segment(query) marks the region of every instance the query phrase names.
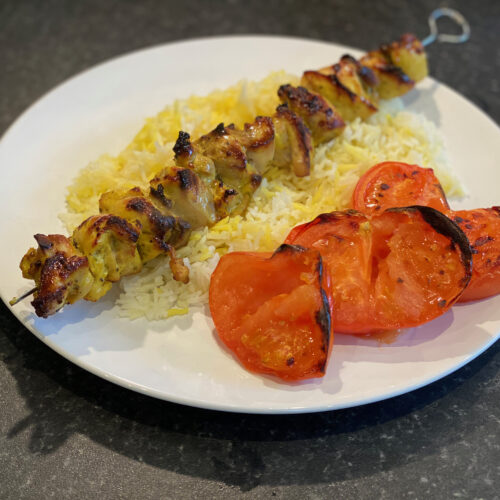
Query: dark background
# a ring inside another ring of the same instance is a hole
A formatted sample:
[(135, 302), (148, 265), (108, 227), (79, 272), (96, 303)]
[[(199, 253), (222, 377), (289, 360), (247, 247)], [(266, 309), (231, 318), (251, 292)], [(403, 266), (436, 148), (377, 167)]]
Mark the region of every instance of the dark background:
[[(134, 393), (101, 380), (66, 361), (35, 338), (0, 303), (0, 498), (235, 498), (463, 498), (500, 498), (500, 346), (498, 342), (475, 361), (453, 374), (425, 388), (387, 401), (347, 410), (306, 415), (260, 416), (218, 413), (171, 404)], [(459, 91), (499, 122), (500, 118), (500, 3), (496, 1), (469, 2), (399, 1), (224, 1), (28, 1), (0, 0), (0, 134), (36, 99), (71, 75), (110, 58), (140, 48), (184, 38), (239, 33), (283, 34), (327, 40), (368, 50), (409, 30), (424, 38), (428, 32), (426, 17), (438, 5), (458, 8), (470, 21), (473, 36), (466, 45), (429, 46), (432, 76)], [(2, 243), (8, 245), (9, 235), (2, 235)]]

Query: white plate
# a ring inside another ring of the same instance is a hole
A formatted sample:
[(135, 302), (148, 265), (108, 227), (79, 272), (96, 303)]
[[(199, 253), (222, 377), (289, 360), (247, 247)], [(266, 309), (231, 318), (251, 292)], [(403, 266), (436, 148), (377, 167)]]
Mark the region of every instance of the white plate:
[[(360, 338), (337, 335), (327, 375), (322, 379), (289, 386), (247, 372), (218, 344), (210, 318), (201, 310), (188, 317), (161, 322), (129, 321), (117, 317), (112, 293), (97, 304), (81, 302), (46, 320), (35, 317), (27, 301), (12, 308), (13, 313), (46, 344), (78, 365), (106, 379), (142, 393), (175, 402), (212, 409), (261, 413), (307, 412), (343, 408), (380, 400), (418, 388), (454, 371), (481, 353), (498, 338), (500, 329), (500, 297), (455, 307), (442, 317), (422, 327), (405, 331), (394, 344), (384, 345)], [(20, 258), (33, 243), (32, 234), (65, 232), (57, 217), (64, 207), (65, 188), (79, 169), (104, 152), (118, 153), (131, 139), (147, 116), (153, 115), (174, 99), (229, 86), (242, 78), (258, 79), (279, 68), (298, 74), (303, 70), (332, 63), (348, 50), (356, 56), (357, 51), (317, 41), (272, 37), (229, 37), (182, 42), (139, 51), (93, 68), (58, 87), (36, 103), (16, 121), (0, 142), (0, 234), (4, 242), (0, 248), (1, 275), (0, 294), (5, 302), (31, 286), (22, 279), (18, 266)], [(452, 163), (471, 194), (461, 207), (484, 207), (500, 203), (499, 184), (500, 130), (485, 114), (448, 88), (429, 78), (406, 97), (410, 108), (422, 112), (439, 126), (445, 136)]]

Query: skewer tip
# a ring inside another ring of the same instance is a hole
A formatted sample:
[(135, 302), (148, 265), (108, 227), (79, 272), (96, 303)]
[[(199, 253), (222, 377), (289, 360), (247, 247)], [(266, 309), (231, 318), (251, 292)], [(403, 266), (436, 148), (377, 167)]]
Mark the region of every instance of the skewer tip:
[(14, 297), (9, 301), (9, 305), (13, 306), (20, 302), (37, 291), (38, 288), (36, 287), (21, 295), (20, 297)]

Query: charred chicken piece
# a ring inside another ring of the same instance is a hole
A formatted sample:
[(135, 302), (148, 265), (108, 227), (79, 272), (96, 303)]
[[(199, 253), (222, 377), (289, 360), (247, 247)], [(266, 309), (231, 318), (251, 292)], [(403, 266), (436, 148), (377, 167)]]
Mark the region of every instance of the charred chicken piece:
[(223, 182), (223, 184), (236, 192), (233, 199), (234, 207), (231, 214), (235, 215), (244, 213), (253, 194), (260, 185), (262, 178), (253, 164), (247, 162), (246, 148), (241, 144), (236, 136), (234, 128), (230, 127), (226, 128), (222, 122), (214, 130), (198, 139), (194, 144), (196, 149), (213, 160), (215, 166), (217, 179)]
[(129, 223), (123, 218), (113, 215), (97, 215), (89, 218), (76, 228), (73, 234), (73, 242), (75, 247), (87, 256), (94, 282), (85, 299), (93, 301), (97, 301), (110, 290), (113, 282), (117, 282), (122, 276), (138, 273), (142, 268), (142, 262), (137, 248), (137, 244), (141, 230), (140, 222)]
[(191, 142), (189, 134), (181, 131), (174, 147), (175, 159), (176, 165), (182, 168), (191, 169), (195, 171), (199, 176), (211, 193), (216, 214), (216, 221), (230, 215), (238, 209), (239, 203), (238, 193), (235, 189), (225, 185), (223, 181), (217, 178), (214, 163), (209, 157), (202, 154), (197, 149)]
[(178, 167), (193, 170), (203, 180), (209, 183), (215, 180), (216, 174), (215, 166), (213, 160), (196, 149), (192, 143), (188, 133), (180, 131), (176, 142), (173, 148), (175, 155), (175, 162)]
[(39, 248), (30, 248), (21, 261), (20, 266), (24, 278), (35, 280), (36, 288), (32, 304), (37, 315), (44, 318), (55, 313), (67, 303), (73, 303), (86, 296), (92, 287), (94, 279), (90, 271), (88, 259), (79, 252), (66, 237), (58, 234), (50, 235), (37, 234), (34, 236)]
[(276, 166), (290, 166), (295, 175), (301, 177), (309, 175), (313, 152), (312, 140), (311, 133), (301, 118), (290, 110), (285, 104), (278, 106), (276, 113), (273, 117), (276, 137), (275, 155), (273, 161)]
[(243, 130), (235, 128), (234, 124), (225, 127), (226, 132), (231, 136), (235, 138), (244, 149), (246, 154), (247, 159), (255, 168), (259, 174), (263, 174), (267, 171), (274, 156), (275, 144), (275, 135), (273, 122), (271, 118), (266, 116), (258, 116), (253, 123), (246, 123)]
[(350, 55), (344, 55), (338, 64), (323, 68), (318, 71), (307, 71), (303, 74), (301, 83), (308, 89), (320, 94), (332, 105), (336, 108), (345, 121), (350, 122), (359, 116), (363, 121), (378, 110), (372, 101), (376, 99), (374, 91), (377, 81), (373, 71), (362, 65)]
[(248, 177), (247, 160), (245, 148), (240, 143), (237, 138), (226, 129), (221, 122), (215, 129), (199, 138), (194, 144), (196, 149), (212, 159), (215, 165), (217, 175), (224, 180), (227, 179), (231, 180), (233, 184), (239, 184)]
[(393, 64), (390, 60), (381, 50), (368, 53), (360, 59), (361, 64), (371, 69), (376, 76), (378, 81), (376, 89), (380, 98), (385, 99), (391, 99), (403, 95), (413, 88), (415, 83), (400, 67)]
[(318, 70), (327, 74), (335, 73), (342, 84), (367, 102), (376, 102), (378, 96), (375, 90), (377, 83), (377, 78), (371, 69), (363, 65), (355, 58), (348, 54), (344, 54), (338, 63)]
[(183, 168), (175, 166), (168, 166), (159, 175), (150, 181), (150, 191), (151, 197), (162, 205), (163, 209), (182, 216), (182, 219), (187, 222), (192, 229), (213, 225), (217, 219), (212, 193), (208, 187), (194, 171), (188, 168)]
[[(170, 253), (170, 248), (182, 246), (187, 242), (190, 232), (190, 225), (184, 220), (171, 215), (165, 215), (146, 197), (140, 188), (134, 188), (126, 192), (112, 191), (105, 193), (101, 196), (99, 203), (101, 213), (109, 213), (117, 215), (133, 223), (138, 221), (141, 227), (141, 231), (137, 243), (138, 252), (144, 264), (161, 254)], [(169, 204), (156, 192), (159, 199), (158, 203)]]
[(175, 248), (185, 245), (189, 238), (191, 227), (188, 222), (169, 213), (170, 202), (165, 198), (161, 189), (152, 193), (152, 200), (148, 199), (140, 188), (136, 187), (126, 192), (112, 191), (102, 195), (99, 203), (101, 212), (108, 212), (121, 215), (126, 220), (138, 223), (141, 229), (137, 244), (138, 251), (143, 264), (162, 254), (167, 254), (171, 257), (169, 264), (175, 280), (185, 283), (189, 282), (189, 271), (181, 260), (176, 257)]
[(311, 132), (315, 144), (320, 144), (328, 141), (339, 135), (345, 129), (345, 124), (339, 113), (327, 103), (325, 99), (319, 94), (312, 92), (301, 86), (295, 87), (289, 84), (281, 86), (278, 91), (278, 95), (283, 103), (287, 105), (290, 110), (301, 117)]
[(223, 181), (217, 179), (211, 184), (212, 196), (213, 194), (214, 205), (217, 216), (217, 221), (232, 215), (240, 214), (241, 212), (240, 202), (243, 198), (239, 194), (237, 190), (226, 185)]
[(253, 193), (261, 183), (261, 175), (269, 168), (275, 152), (274, 129), (273, 120), (269, 117), (257, 117), (253, 123), (245, 125), (243, 129), (238, 129), (232, 124), (226, 127), (222, 123), (214, 130), (201, 138), (193, 144), (188, 133), (180, 132), (174, 148), (176, 166), (192, 170), (197, 173), (212, 194), (217, 220), (221, 219), (229, 215), (240, 214), (244, 212)]
[(412, 34), (404, 34), (399, 40), (386, 45), (381, 46), (380, 51), (390, 60), (392, 64), (400, 68), (412, 80), (419, 82), (428, 75), (428, 69), (427, 58), (424, 47), (419, 39)]

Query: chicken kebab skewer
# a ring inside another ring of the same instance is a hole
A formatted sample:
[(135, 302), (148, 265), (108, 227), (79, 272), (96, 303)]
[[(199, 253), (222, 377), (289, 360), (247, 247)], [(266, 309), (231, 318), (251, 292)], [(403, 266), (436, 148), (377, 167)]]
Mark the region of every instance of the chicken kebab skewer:
[[(34, 235), (39, 248), (31, 248), (22, 259), (20, 266), (24, 277), (35, 281), (33, 305), (38, 316), (48, 317), (63, 307), (80, 299), (97, 301), (122, 277), (140, 272), (144, 264), (162, 254), (170, 255), (170, 266), (175, 280), (186, 283), (189, 279), (189, 272), (182, 260), (176, 257), (175, 249), (186, 244), (192, 230), (212, 225), (227, 216), (243, 214), (267, 170), (272, 166), (287, 166), (299, 177), (309, 175), (315, 145), (331, 140), (341, 133), (346, 123), (357, 118), (366, 119), (377, 110), (378, 98), (386, 99), (402, 95), (427, 75), (427, 60), (422, 44), (412, 35), (404, 35), (400, 40), (363, 56), (359, 61), (348, 55), (343, 56), (339, 63), (314, 71), (305, 71), (299, 87), (283, 84), (277, 93), (282, 103), (272, 117), (259, 117), (242, 129), (222, 124), (192, 143), (189, 134), (181, 131), (174, 147), (175, 163), (164, 168), (151, 182), (148, 194), (137, 187), (127, 191), (110, 191), (101, 196), (99, 204), (100, 215), (92, 216), (80, 224), (69, 238), (62, 235)], [(12, 304), (21, 299), (13, 299)]]

